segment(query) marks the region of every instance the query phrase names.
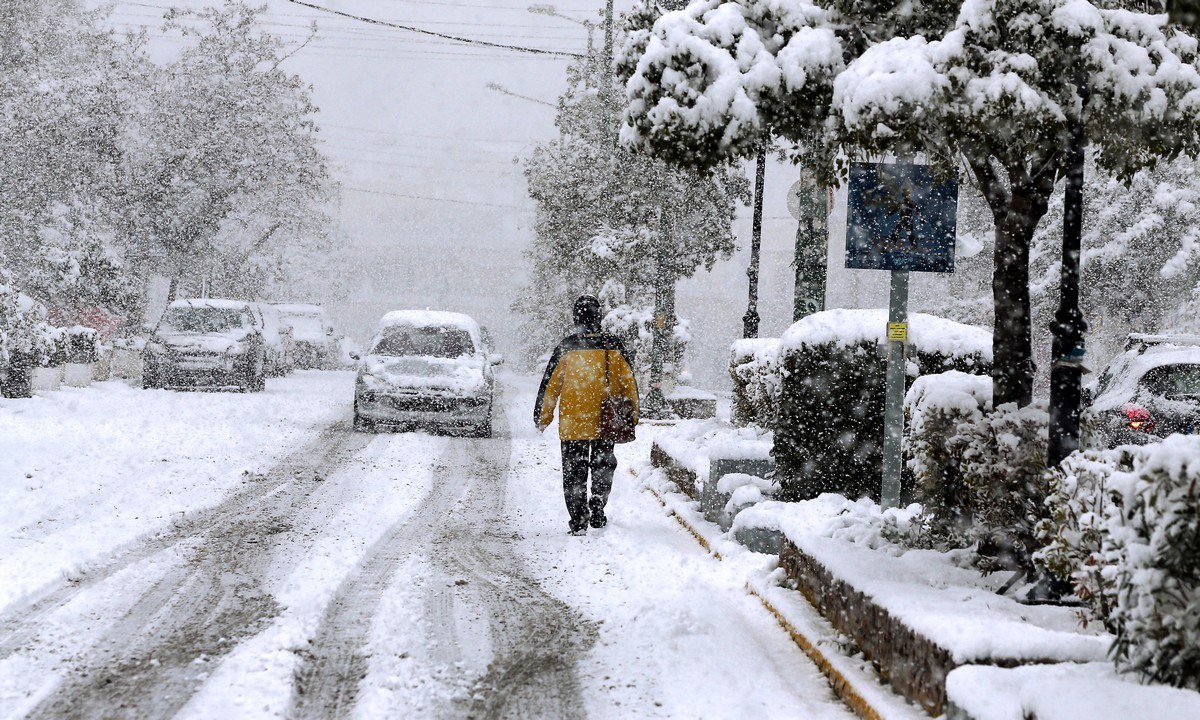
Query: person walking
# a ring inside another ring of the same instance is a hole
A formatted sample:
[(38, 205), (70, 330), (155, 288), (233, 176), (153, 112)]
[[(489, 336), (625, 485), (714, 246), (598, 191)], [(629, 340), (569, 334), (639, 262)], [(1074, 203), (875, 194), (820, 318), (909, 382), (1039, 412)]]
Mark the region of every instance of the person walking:
[[(601, 310), (599, 301), (593, 295), (583, 295), (575, 303), (573, 309), (574, 332), (556, 347), (546, 368), (537, 396), (533, 419), (541, 432), (552, 423), (557, 404), (561, 446), (564, 497), (569, 516), (569, 532), (574, 535), (584, 535), (588, 526), (599, 529), (607, 524), (605, 510), (617, 463), (614, 451), (615, 443), (628, 441), (636, 424), (638, 395), (636, 382), (622, 342), (617, 336), (601, 332)], [(590, 498), (588, 490), (589, 471), (591, 478)]]

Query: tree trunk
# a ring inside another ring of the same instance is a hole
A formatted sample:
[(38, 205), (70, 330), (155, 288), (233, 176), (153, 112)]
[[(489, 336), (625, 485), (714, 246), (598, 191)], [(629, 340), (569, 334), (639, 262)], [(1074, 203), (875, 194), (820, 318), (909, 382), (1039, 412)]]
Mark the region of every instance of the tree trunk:
[(993, 285), (994, 319), (992, 379), (994, 407), (1011, 402), (1023, 407), (1032, 403), (1035, 367), (1032, 350), (1032, 323), (1029, 276), (1030, 253), (1034, 231), (1047, 210), (1049, 197), (1053, 189), (1053, 174), (1045, 172), (1051, 165), (1045, 164), (1041, 173), (1031, 176), (1022, 163), (1014, 163), (1005, 171), (992, 162), (987, 154), (968, 160), (992, 212), (995, 223), (995, 243)]
[(994, 406), (1015, 402), (1019, 407), (1032, 403), (1034, 371), (1032, 352), (1031, 305), (1029, 282), (1029, 263), (1031, 242), (1036, 223), (1010, 209), (1003, 220), (997, 221), (993, 281), (994, 321), (992, 377), (993, 381)]

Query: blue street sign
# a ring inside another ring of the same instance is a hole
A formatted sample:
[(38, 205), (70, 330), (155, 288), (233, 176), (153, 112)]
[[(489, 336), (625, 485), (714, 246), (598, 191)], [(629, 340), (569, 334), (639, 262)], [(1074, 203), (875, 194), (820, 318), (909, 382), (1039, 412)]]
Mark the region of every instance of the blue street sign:
[(956, 235), (957, 179), (954, 175), (947, 177), (928, 165), (856, 163), (851, 163), (849, 185), (849, 202), (846, 253), (846, 267), (850, 269), (869, 269), (953, 273)]

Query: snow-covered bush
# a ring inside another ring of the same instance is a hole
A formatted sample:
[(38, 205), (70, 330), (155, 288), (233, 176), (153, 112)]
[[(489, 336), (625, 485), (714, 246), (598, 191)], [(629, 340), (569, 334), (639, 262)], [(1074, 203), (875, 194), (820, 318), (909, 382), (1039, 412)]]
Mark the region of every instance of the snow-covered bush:
[(975, 424), (964, 427), (965, 446), (962, 452), (962, 474), (968, 490), (974, 518), (973, 532), (979, 543), (980, 566), (985, 572), (1003, 569), (1029, 568), (1033, 551), (1038, 548), (1035, 527), (1046, 515), (1045, 501), (1049, 494), (1049, 482), (1046, 469), (1049, 417), (1043, 402), (1022, 408), (1010, 403), (999, 406)]
[(1089, 606), (1089, 618), (1097, 619), (1116, 636), (1112, 654), (1118, 668), (1136, 671), (1153, 681), (1200, 691), (1200, 437), (1175, 435), (1160, 443), (1075, 454), (1051, 477), (1053, 490), (1047, 502), (1051, 517), (1039, 525), (1048, 545), (1035, 558), (1040, 566), (1072, 579), (1077, 595)]
[(65, 330), (68, 341), (68, 362), (75, 363), (95, 363), (100, 357), (100, 346), (98, 333), (94, 329), (81, 326), (74, 326)]
[(754, 424), (764, 428), (774, 428), (782, 382), (779, 364), (779, 338), (747, 339), (735, 341), (731, 347), (730, 374), (733, 384), (733, 401), (731, 418), (734, 423), (740, 425)]
[(1200, 691), (1200, 440), (1178, 435), (1142, 452), (1144, 459), (1132, 473), (1113, 473), (1113, 490), (1121, 494), (1121, 504), (1114, 504), (1103, 526), (1100, 558), (1110, 566), (1105, 572), (1112, 578), (1113, 608), (1109, 622), (1115, 633), (1114, 655), (1119, 666), (1136, 669), (1152, 680)]
[(905, 401), (906, 429), (904, 439), (906, 465), (913, 475), (914, 495), (923, 508), (921, 534), (921, 545), (959, 547), (970, 545), (969, 528), (972, 518), (971, 496), (963, 472), (963, 455), (969, 444), (967, 436), (991, 409), (991, 378), (954, 371), (916, 378), (907, 394)]
[[(783, 376), (773, 451), (782, 488), (782, 500), (807, 499), (829, 491), (853, 498), (878, 495), (881, 484), (883, 424), (885, 394), (887, 313), (883, 310), (837, 310), (820, 311), (799, 321), (786, 331), (780, 341), (780, 369)], [(987, 373), (991, 363), (991, 335), (982, 329), (923, 314), (914, 314), (909, 321), (908, 378), (951, 370)], [(903, 491), (911, 496), (911, 481)]]
[(1036, 525), (1037, 540), (1042, 547), (1033, 554), (1033, 565), (1059, 579), (1071, 582), (1075, 593), (1088, 609), (1084, 616), (1084, 621), (1099, 620), (1107, 625), (1111, 610), (1111, 581), (1105, 577), (1104, 564), (1100, 553), (1105, 520), (1121, 502), (1121, 496), (1113, 491), (1110, 479), (1116, 471), (1132, 471), (1133, 459), (1130, 447), (1113, 450), (1093, 450), (1073, 453), (1059, 466), (1050, 470), (1049, 494), (1046, 500), (1047, 516)]

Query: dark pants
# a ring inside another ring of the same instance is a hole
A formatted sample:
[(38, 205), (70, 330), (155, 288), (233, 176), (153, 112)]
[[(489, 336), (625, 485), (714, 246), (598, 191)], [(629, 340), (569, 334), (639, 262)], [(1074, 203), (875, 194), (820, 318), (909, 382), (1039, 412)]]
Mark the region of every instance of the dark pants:
[[(590, 517), (599, 519), (604, 517), (604, 509), (610, 492), (617, 463), (613, 442), (601, 440), (561, 441), (564, 496), (570, 518), (570, 529), (577, 530), (587, 526)], [(588, 485), (589, 469), (591, 473), (591, 494), (589, 500)]]

